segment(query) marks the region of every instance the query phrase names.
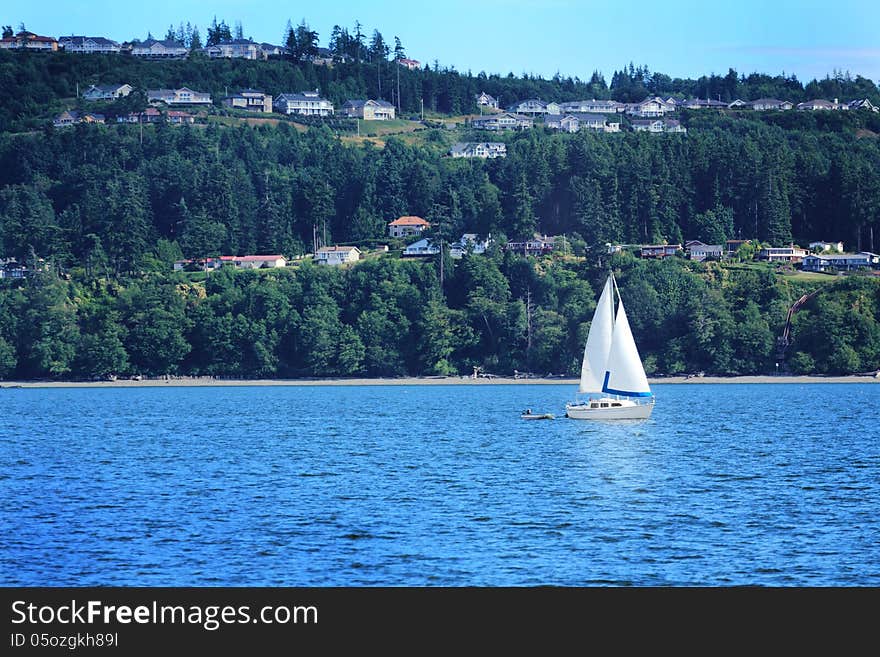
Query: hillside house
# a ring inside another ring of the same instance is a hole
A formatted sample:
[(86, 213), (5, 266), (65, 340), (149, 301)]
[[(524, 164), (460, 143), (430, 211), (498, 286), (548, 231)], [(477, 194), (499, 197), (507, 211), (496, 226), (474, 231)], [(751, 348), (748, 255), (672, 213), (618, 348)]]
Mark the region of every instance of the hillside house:
[(469, 124), (471, 128), (494, 131), (505, 130), (520, 130), (533, 127), (534, 122), (532, 118), (524, 115), (505, 112), (506, 113), (494, 114), (472, 119)]
[(843, 253), (844, 249), (844, 246), (842, 241), (831, 243), (823, 241), (816, 241), (809, 243), (808, 247), (810, 251), (833, 252)]
[(421, 67), (421, 63), (417, 60), (405, 58), (401, 58), (397, 60), (399, 65), (404, 67), (410, 70), (416, 70)]
[(800, 103), (795, 107), (800, 111), (814, 111), (823, 110), (828, 111), (849, 110), (850, 108), (848, 104), (844, 103), (843, 104), (839, 103), (837, 97), (833, 101), (829, 101), (822, 99), (816, 99)]
[(404, 250), (402, 254), (403, 257), (429, 257), (437, 255), (440, 253), (440, 248), (436, 245), (428, 238), (424, 238), (407, 246)]
[(395, 106), (384, 100), (371, 100), (373, 99), (362, 100), (356, 99), (347, 101), (342, 108), (344, 115), (350, 118), (358, 118), (366, 121), (373, 120), (391, 120), (395, 118)]
[(74, 36), (63, 36), (58, 38), (58, 47), (66, 52), (89, 54), (119, 54), (122, 48), (118, 42), (102, 37)]
[(275, 111), (281, 113), (290, 115), (293, 114), (311, 116), (326, 116), (333, 115), (334, 111), (334, 107), (330, 101), (320, 97), (318, 90), (313, 91), (306, 91), (299, 93), (288, 93), (282, 94), (276, 97), (274, 103)]
[(663, 117), (667, 114), (675, 112), (676, 106), (659, 97), (647, 98), (639, 103), (631, 104), (626, 108), (626, 113), (632, 116), (643, 118)]
[(315, 261), (320, 265), (325, 265), (336, 266), (356, 262), (360, 260), (362, 253), (356, 246), (326, 246), (318, 249), (315, 255)]
[(142, 42), (135, 42), (131, 44), (131, 56), (147, 59), (179, 59), (186, 58), (189, 53), (189, 49), (183, 44), (173, 40), (164, 40), (148, 39)]
[(765, 260), (772, 263), (779, 262), (800, 263), (808, 255), (807, 250), (791, 245), (787, 247), (770, 247), (761, 249), (757, 255), (757, 259), (761, 260)]
[(91, 85), (82, 95), (83, 99), (89, 101), (111, 101), (128, 96), (133, 90), (132, 86), (128, 84), (114, 85)]
[(219, 42), (203, 49), (203, 52), (210, 58), (238, 58), (250, 60), (264, 59), (261, 45), (249, 39), (232, 39)]
[(141, 112), (133, 112), (126, 114), (117, 116), (117, 123), (145, 124), (158, 123), (163, 120), (163, 116), (161, 112), (155, 108), (150, 107)]
[(805, 256), (802, 261), (802, 271), (819, 272), (855, 271), (863, 269), (872, 269), (877, 267), (880, 262), (880, 256), (870, 252), (861, 252), (857, 254), (832, 253), (812, 254)]
[(248, 88), (243, 90), (238, 93), (225, 97), (222, 101), (223, 105), (227, 107), (255, 112), (267, 113), (271, 113), (273, 109), (273, 104), (272, 97), (258, 90)]
[(564, 102), (559, 105), (561, 113), (620, 113), (625, 111), (626, 105), (617, 101), (609, 100), (598, 100), (593, 99), (587, 100)]
[(449, 153), (452, 158), (477, 158), (490, 159), (506, 157), (506, 144), (502, 142), (457, 142), (451, 147)]
[(67, 110), (56, 116), (53, 120), (53, 126), (59, 128), (82, 123), (105, 124), (105, 115), (96, 113), (85, 113), (74, 110)]
[(791, 110), (793, 106), (792, 102), (769, 98), (762, 98), (750, 102), (749, 104), (753, 110), (760, 111), (771, 111), (775, 110), (780, 111), (784, 111)]
[(876, 112), (880, 111), (869, 99), (866, 98), (864, 99), (849, 101), (848, 105), (851, 110), (864, 109), (869, 111)]
[(58, 43), (53, 37), (40, 36), (28, 31), (21, 31), (13, 36), (0, 39), (0, 49), (22, 50), (48, 52), (53, 52), (58, 50)]
[(186, 112), (178, 110), (170, 110), (166, 112), (166, 121), (171, 124), (177, 125), (188, 124), (195, 124), (195, 116)]
[(492, 96), (484, 92), (480, 92), (482, 93), (476, 95), (476, 103), (478, 107), (485, 107), (495, 109), (499, 109), (499, 101)]
[(484, 254), (491, 244), (491, 236), (480, 240), (476, 234), (466, 233), (458, 241), (449, 245), (449, 253), (451, 258), (459, 259), (468, 253), (475, 255), (479, 255)]
[(662, 245), (644, 245), (640, 247), (640, 256), (644, 259), (662, 259), (668, 257), (674, 256), (682, 251), (682, 244), (664, 244)]
[(211, 94), (195, 91), (187, 87), (177, 89), (147, 89), (147, 96), (148, 102), (162, 102), (169, 106), (180, 105), (210, 105), (212, 102)]
[(223, 265), (232, 266), (238, 269), (283, 268), (288, 264), (285, 257), (281, 255), (261, 255), (231, 256), (225, 255), (210, 257), (198, 260), (188, 259), (176, 261), (173, 267), (175, 271), (181, 271), (195, 267), (204, 271), (220, 269)]
[(521, 241), (509, 240), (505, 246), (505, 250), (520, 253), (526, 256), (540, 256), (550, 254), (554, 250), (555, 242), (553, 237), (535, 235), (532, 239)]
[(676, 103), (676, 107), (680, 107), (692, 110), (709, 109), (724, 109), (728, 108), (728, 104), (718, 100), (710, 99), (700, 99), (694, 98)]
[(430, 223), (418, 216), (402, 216), (388, 223), (389, 235), (395, 238), (403, 238), (421, 235), (424, 230), (430, 227)]
[(527, 99), (525, 100), (516, 102), (507, 108), (507, 112), (529, 116), (536, 116), (549, 114), (552, 115), (557, 115), (561, 113), (561, 109), (558, 103), (552, 102), (546, 102), (539, 99)]
[(686, 133), (687, 129), (682, 126), (678, 120), (670, 119), (633, 119), (631, 123), (633, 131), (639, 132), (643, 131), (653, 133)]
[(690, 241), (685, 246), (685, 250), (690, 260), (701, 262), (708, 260), (719, 260), (723, 258), (725, 247), (722, 245), (708, 245), (698, 241)]

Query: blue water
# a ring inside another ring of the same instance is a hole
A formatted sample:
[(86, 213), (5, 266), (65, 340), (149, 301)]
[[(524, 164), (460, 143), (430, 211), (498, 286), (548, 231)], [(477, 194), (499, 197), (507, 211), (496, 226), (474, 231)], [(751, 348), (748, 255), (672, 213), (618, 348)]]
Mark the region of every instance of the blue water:
[[(669, 585), (880, 586), (880, 384), (655, 385), (658, 401), (651, 421), (629, 423), (598, 423), (563, 419), (564, 403), (574, 392), (570, 385), (135, 388), (129, 389), (0, 389), (0, 585), (284, 586), (441, 585)], [(518, 414), (524, 408), (558, 414), (554, 421), (522, 421)]]

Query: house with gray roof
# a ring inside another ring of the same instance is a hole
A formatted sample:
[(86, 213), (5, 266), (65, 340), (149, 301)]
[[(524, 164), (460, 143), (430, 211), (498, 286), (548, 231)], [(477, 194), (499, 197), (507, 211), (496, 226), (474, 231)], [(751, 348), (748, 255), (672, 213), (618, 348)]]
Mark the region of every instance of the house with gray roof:
[(792, 109), (794, 105), (790, 102), (772, 98), (761, 98), (750, 102), (749, 104), (753, 110), (760, 111), (769, 111), (773, 110), (784, 111)]
[(256, 112), (271, 113), (273, 109), (273, 100), (271, 96), (259, 90), (249, 88), (242, 90), (238, 93), (223, 98), (222, 102), (224, 106), (232, 108)]
[(135, 57), (139, 57), (147, 59), (167, 59), (184, 58), (189, 54), (189, 49), (183, 44), (173, 40), (164, 40), (148, 39), (144, 41), (132, 43), (131, 48), (131, 55)]
[(326, 116), (333, 115), (335, 109), (329, 100), (320, 97), (318, 90), (296, 93), (285, 93), (280, 95), (275, 98), (274, 103), (275, 111), (280, 113), (313, 116)]
[(499, 105), (499, 101), (492, 96), (484, 92), (480, 92), (482, 93), (476, 95), (476, 102), (477, 106), (498, 109)]
[(203, 48), (203, 52), (210, 58), (238, 58), (252, 60), (260, 59), (264, 58), (261, 46), (250, 39), (233, 39), (229, 40), (221, 41), (216, 44)]
[(58, 39), (59, 48), (67, 52), (90, 54), (118, 54), (121, 49), (120, 44), (115, 41), (102, 37), (74, 36), (63, 36)]
[(506, 157), (507, 152), (505, 143), (501, 142), (457, 142), (451, 147), (449, 153), (452, 158), (474, 158), (493, 159)]
[(180, 105), (210, 105), (212, 102), (211, 94), (195, 91), (187, 87), (183, 87), (178, 89), (153, 89), (147, 90), (147, 96), (148, 102), (162, 102), (169, 106)]
[(133, 87), (128, 84), (117, 84), (113, 85), (92, 85), (81, 95), (85, 100), (92, 101), (112, 101), (127, 96), (133, 91)]
[(534, 123), (534, 119), (528, 116), (509, 112), (489, 115), (472, 119), (469, 123), (470, 127), (477, 129), (481, 129), (494, 131), (511, 129), (516, 130), (520, 130), (533, 127)]

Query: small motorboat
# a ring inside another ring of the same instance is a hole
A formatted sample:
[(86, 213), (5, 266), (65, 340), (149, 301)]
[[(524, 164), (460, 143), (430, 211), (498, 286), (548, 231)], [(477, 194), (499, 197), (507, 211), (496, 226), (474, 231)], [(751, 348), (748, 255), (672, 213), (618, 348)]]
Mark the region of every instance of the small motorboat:
[(521, 415), (521, 419), (528, 420), (551, 420), (555, 419), (555, 415), (548, 413), (541, 414), (539, 413), (533, 413), (531, 409), (526, 409)]

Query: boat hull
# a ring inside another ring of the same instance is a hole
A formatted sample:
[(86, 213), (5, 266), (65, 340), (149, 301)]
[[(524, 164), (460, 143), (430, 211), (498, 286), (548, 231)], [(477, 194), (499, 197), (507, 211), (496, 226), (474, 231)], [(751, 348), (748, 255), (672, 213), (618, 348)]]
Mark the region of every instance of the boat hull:
[[(653, 398), (650, 402), (638, 403), (629, 400), (606, 399), (566, 405), (566, 418), (582, 420), (625, 420), (646, 419), (650, 418), (654, 405)], [(607, 407), (601, 407), (602, 403), (608, 403)], [(598, 403), (598, 407), (593, 406)]]

